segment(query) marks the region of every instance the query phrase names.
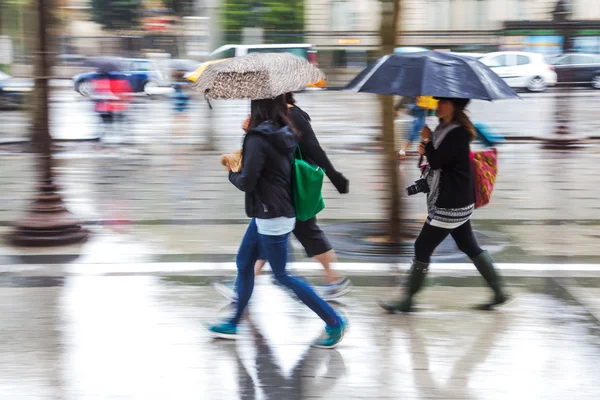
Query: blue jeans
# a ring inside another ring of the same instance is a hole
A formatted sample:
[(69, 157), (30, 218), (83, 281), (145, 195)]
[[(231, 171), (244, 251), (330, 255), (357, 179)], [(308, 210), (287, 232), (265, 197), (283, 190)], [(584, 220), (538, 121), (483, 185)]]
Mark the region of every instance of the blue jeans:
[(412, 143), (416, 141), (420, 137), (420, 132), (424, 126), (426, 121), (426, 114), (427, 110), (424, 109), (415, 105), (414, 105), (412, 109), (413, 122), (411, 131), (407, 140)]
[(236, 283), (238, 296), (236, 315), (232, 318), (231, 323), (237, 325), (242, 317), (243, 313), (249, 302), (254, 288), (254, 266), (259, 256), (261, 243), (262, 244), (268, 261), (275, 277), (281, 284), (294, 292), (298, 298), (321, 318), (328, 326), (338, 326), (341, 320), (331, 306), (317, 295), (309, 284), (300, 279), (288, 275), (286, 271), (288, 252), (288, 242), (289, 234), (276, 236), (262, 235), (258, 233), (256, 223), (253, 218), (248, 227), (237, 254), (236, 260), (238, 275)]

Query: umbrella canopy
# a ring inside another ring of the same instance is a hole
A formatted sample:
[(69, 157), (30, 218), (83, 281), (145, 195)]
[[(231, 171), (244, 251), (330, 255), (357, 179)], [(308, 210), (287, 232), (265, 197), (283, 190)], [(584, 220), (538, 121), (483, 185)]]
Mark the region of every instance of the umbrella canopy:
[(206, 98), (211, 99), (253, 99), (251, 100), (273, 98), (284, 93), (292, 92), (304, 89), (310, 85), (324, 80), (325, 76), (321, 71), (306, 60), (289, 53), (253, 53), (248, 55), (233, 58), (213, 63), (205, 67), (203, 71), (196, 79), (195, 88), (204, 93)]
[(188, 75), (187, 75), (186, 79), (192, 82), (197, 82), (197, 81), (207, 68), (209, 66), (216, 63), (223, 62), (227, 60), (229, 60), (229, 58), (224, 58), (226, 59), (222, 59), (207, 61), (198, 66), (195, 71)]
[(108, 73), (113, 72), (117, 72), (122, 71), (123, 67), (123, 63), (122, 59), (115, 57), (93, 57), (86, 60), (84, 64), (86, 66), (94, 68), (100, 72)]
[(362, 71), (345, 89), (360, 92), (405, 96), (425, 96), (494, 100), (520, 97), (500, 77), (484, 64), (472, 58), (446, 52), (430, 51), (411, 53), (386, 55)]

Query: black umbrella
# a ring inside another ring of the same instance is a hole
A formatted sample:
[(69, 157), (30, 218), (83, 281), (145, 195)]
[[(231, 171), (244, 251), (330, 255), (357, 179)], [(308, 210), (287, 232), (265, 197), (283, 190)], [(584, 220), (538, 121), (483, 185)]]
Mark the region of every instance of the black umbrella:
[(108, 73), (121, 71), (123, 68), (123, 62), (120, 58), (114, 57), (93, 57), (86, 60), (85, 66), (91, 67), (95, 69), (99, 72)]
[(520, 98), (500, 77), (484, 64), (472, 58), (446, 52), (430, 51), (401, 54), (395, 54), (384, 56), (361, 72), (345, 89), (360, 92), (405, 96), (427, 96), (491, 100), (514, 98)]

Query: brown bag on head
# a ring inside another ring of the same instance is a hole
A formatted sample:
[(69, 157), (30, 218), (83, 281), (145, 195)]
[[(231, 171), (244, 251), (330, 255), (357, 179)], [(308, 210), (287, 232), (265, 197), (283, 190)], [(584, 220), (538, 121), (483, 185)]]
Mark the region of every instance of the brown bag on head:
[(221, 164), (225, 166), (227, 170), (229, 170), (235, 173), (240, 173), (242, 166), (242, 150), (238, 150), (233, 153), (225, 154), (221, 157)]

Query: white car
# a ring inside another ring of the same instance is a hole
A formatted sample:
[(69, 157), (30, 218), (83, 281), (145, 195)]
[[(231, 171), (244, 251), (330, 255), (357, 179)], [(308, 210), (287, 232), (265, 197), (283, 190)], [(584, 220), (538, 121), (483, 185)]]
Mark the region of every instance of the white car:
[(478, 60), (489, 67), (505, 81), (510, 87), (515, 88), (526, 89), (532, 92), (542, 92), (551, 86), (555, 86), (557, 82), (557, 75), (553, 66), (549, 65), (542, 54), (512, 51), (505, 51), (501, 52), (490, 53)]

